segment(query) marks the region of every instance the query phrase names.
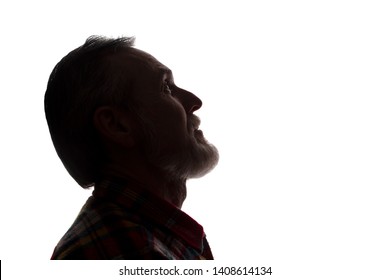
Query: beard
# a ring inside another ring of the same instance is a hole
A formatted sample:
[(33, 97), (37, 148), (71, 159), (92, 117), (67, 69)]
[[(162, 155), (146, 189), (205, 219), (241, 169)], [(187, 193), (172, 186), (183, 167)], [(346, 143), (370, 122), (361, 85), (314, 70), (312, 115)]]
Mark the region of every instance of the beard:
[(177, 180), (181, 181), (192, 178), (198, 178), (203, 176), (210, 172), (217, 164), (219, 160), (219, 154), (217, 148), (206, 140), (203, 135), (202, 131), (198, 130), (200, 123), (199, 117), (192, 115), (188, 117), (188, 132), (190, 136), (186, 144), (182, 146), (178, 145), (175, 149), (168, 152), (162, 149), (159, 140), (160, 138), (154, 130), (152, 124), (144, 120), (143, 121), (144, 125), (145, 145), (145, 149), (146, 155), (150, 163), (151, 163), (165, 173), (173, 180)]

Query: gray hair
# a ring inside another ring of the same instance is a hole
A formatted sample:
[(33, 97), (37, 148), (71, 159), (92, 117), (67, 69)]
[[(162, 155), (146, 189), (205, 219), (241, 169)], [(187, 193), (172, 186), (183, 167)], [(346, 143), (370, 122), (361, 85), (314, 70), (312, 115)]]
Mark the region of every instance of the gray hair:
[(54, 146), (59, 157), (67, 170), (80, 186), (87, 188), (93, 186), (100, 178), (99, 169), (105, 158), (102, 147), (93, 124), (93, 114), (99, 106), (108, 105), (123, 107), (133, 106), (131, 96), (128, 92), (128, 81), (115, 68), (110, 57), (122, 51), (133, 47), (135, 39), (134, 37), (125, 37), (113, 39), (97, 36), (91, 36), (86, 40), (85, 44), (72, 51), (57, 64), (50, 75), (44, 100), (45, 113), (49, 129)]

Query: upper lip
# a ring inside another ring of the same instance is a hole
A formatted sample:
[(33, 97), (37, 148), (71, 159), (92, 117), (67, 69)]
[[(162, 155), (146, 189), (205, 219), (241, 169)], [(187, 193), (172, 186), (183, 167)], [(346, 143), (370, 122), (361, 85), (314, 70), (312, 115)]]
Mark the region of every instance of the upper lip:
[(189, 122), (191, 126), (193, 129), (194, 130), (198, 130), (201, 122), (199, 118), (195, 115), (191, 115), (190, 117), (189, 115)]

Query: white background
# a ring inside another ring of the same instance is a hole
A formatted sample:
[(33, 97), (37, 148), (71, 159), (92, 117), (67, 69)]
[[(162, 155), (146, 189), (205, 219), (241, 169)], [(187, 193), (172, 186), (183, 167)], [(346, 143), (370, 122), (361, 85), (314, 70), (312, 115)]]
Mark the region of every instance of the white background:
[(389, 223), (390, 125), (390, 8), (387, 1), (198, 1), (68, 1), (1, 1), (0, 8), (1, 44), (0, 59), (0, 122), (1, 134), (0, 157), (1, 171), (0, 208), (1, 222), (0, 255), (4, 268), (17, 261), (30, 264), (48, 260), (56, 244), (71, 224), (90, 192), (80, 188), (65, 171), (53, 148), (44, 116), (43, 99), (48, 77), (54, 66), (68, 52), (82, 44), (89, 35), (137, 36), (136, 46), (150, 53), (173, 70), (176, 83), (199, 96), (205, 105), (198, 111), (205, 136), (220, 149), (220, 164), (206, 177), (188, 182), (189, 194), (183, 209), (204, 226), (216, 259), (226, 265), (253, 263), (273, 266), (274, 274), (270, 279), (389, 279), (390, 229)]

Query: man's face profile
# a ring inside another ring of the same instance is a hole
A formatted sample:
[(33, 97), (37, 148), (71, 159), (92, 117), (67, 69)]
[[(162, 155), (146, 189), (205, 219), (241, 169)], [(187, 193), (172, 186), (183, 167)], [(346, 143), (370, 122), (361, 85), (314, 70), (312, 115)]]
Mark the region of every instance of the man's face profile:
[(164, 169), (177, 176), (186, 178), (199, 177), (205, 174), (216, 164), (218, 157), (216, 149), (206, 141), (201, 130), (199, 131), (200, 119), (192, 114), (202, 106), (202, 101), (192, 93), (176, 86), (174, 82), (172, 71), (147, 53), (136, 49), (132, 49), (118, 56), (119, 62), (124, 69), (129, 69), (128, 73), (134, 75), (132, 89), (135, 98), (140, 102), (142, 127), (143, 133), (149, 136), (144, 138), (150, 160)]

